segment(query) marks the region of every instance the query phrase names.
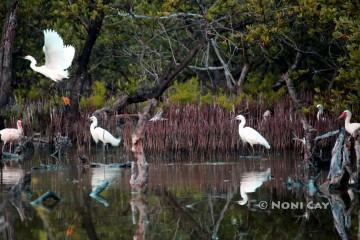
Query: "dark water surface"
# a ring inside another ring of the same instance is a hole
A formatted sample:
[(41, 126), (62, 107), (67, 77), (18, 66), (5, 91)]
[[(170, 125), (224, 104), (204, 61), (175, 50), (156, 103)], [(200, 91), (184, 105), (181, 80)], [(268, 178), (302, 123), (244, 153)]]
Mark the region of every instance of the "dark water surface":
[[(150, 175), (149, 190), (147, 194), (133, 194), (129, 185), (130, 170), (106, 167), (90, 168), (74, 167), (72, 163), (79, 161), (76, 153), (68, 153), (66, 159), (62, 159), (58, 167), (45, 170), (32, 170), (31, 192), (13, 193), (8, 189), (15, 185), (25, 172), (36, 166), (55, 163), (46, 150), (38, 151), (21, 162), (13, 161), (5, 162), (2, 172), (0, 219), (0, 239), (228, 239), (337, 239), (342, 238), (356, 239), (360, 221), (358, 217), (358, 205), (349, 201), (355, 195), (351, 192), (333, 195), (325, 195), (318, 192), (310, 185), (288, 180), (289, 176), (295, 180), (301, 176), (301, 168), (296, 157), (284, 154), (255, 159), (250, 159), (239, 156), (225, 156), (189, 158), (184, 156), (166, 157), (148, 156), (150, 167)], [(31, 206), (30, 202), (50, 190), (61, 198), (60, 202), (54, 202), (49, 205)], [(97, 199), (89, 197), (89, 192), (105, 180), (110, 184)], [(107, 154), (105, 163), (130, 161), (119, 152), (112, 152)], [(104, 162), (103, 154), (100, 150), (97, 154), (89, 153), (91, 162)], [(321, 180), (327, 176), (325, 172), (320, 175)], [(311, 208), (316, 207), (319, 209), (310, 209), (305, 206), (309, 204)]]

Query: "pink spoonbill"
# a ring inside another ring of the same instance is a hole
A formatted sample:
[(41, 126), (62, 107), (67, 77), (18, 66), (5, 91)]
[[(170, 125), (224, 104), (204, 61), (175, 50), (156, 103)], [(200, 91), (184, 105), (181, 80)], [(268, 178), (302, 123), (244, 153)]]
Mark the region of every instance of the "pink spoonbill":
[(18, 142), (20, 141), (23, 136), (22, 120), (18, 120), (17, 123), (17, 128), (7, 128), (0, 130), (0, 133), (1, 139), (4, 143), (2, 149), (3, 152), (4, 150), (4, 148), (7, 143), (11, 144), (10, 145), (10, 154), (11, 152), (11, 147), (13, 143)]

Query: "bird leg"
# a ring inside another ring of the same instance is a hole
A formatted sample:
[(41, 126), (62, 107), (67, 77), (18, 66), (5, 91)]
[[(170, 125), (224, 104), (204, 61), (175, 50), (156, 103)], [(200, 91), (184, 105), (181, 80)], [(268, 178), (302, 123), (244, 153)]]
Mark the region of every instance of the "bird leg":
[(103, 159), (105, 163), (106, 157), (106, 144), (103, 144)]
[(4, 148), (5, 148), (6, 143), (5, 141), (2, 147), (2, 152), (4, 152)]
[(11, 141), (10, 144), (10, 152), (11, 154), (12, 143)]

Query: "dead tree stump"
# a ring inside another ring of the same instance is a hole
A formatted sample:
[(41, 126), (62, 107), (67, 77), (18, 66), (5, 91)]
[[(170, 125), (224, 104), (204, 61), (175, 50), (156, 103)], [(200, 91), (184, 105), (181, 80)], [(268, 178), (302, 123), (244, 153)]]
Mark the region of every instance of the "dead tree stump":
[(346, 135), (345, 130), (343, 127), (339, 132), (338, 137), (332, 150), (332, 155), (329, 174), (327, 178), (330, 182), (329, 189), (343, 189), (347, 188), (348, 182), (350, 178), (351, 173), (350, 166), (349, 150), (350, 148), (346, 139)]
[(139, 114), (139, 119), (136, 127), (132, 135), (132, 151), (134, 155), (134, 161), (132, 162), (130, 184), (132, 188), (132, 191), (137, 192), (146, 192), (148, 183), (149, 176), (148, 169), (148, 164), (145, 155), (143, 145), (143, 139), (145, 134), (146, 124), (148, 123), (149, 113), (151, 109), (155, 106), (157, 101), (153, 98), (144, 109), (143, 113)]

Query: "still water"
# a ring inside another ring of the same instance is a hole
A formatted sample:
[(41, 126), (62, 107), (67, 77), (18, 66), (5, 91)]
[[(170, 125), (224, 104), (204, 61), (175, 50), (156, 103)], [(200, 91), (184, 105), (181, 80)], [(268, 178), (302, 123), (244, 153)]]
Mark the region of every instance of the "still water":
[[(303, 184), (298, 181), (301, 175), (301, 164), (297, 156), (281, 154), (252, 159), (239, 156), (215, 156), (210, 158), (181, 156), (161, 157), (154, 155), (147, 156), (150, 166), (149, 191), (145, 194), (133, 194), (129, 185), (130, 170), (100, 165), (95, 168), (76, 167), (74, 163), (79, 162), (77, 153), (71, 151), (53, 167), (46, 169), (32, 169), (43, 164), (52, 164), (56, 163), (47, 150), (38, 150), (21, 161), (5, 161), (1, 174), (0, 225), (0, 239), (231, 239), (356, 239), (360, 221), (358, 217), (359, 206), (350, 200), (356, 195), (349, 191), (331, 195), (318, 192), (315, 186), (303, 180)], [(105, 159), (102, 151), (87, 153), (90, 162), (102, 163), (125, 162), (131, 159), (120, 151), (110, 150)], [(30, 191), (14, 193), (10, 190), (26, 172), (32, 170)], [(33, 206), (29, 203), (48, 191), (52, 191), (62, 200), (47, 205)], [(109, 182), (108, 187), (96, 198), (90, 198), (89, 193), (105, 180)], [(321, 172), (318, 182), (327, 177), (325, 172)]]

